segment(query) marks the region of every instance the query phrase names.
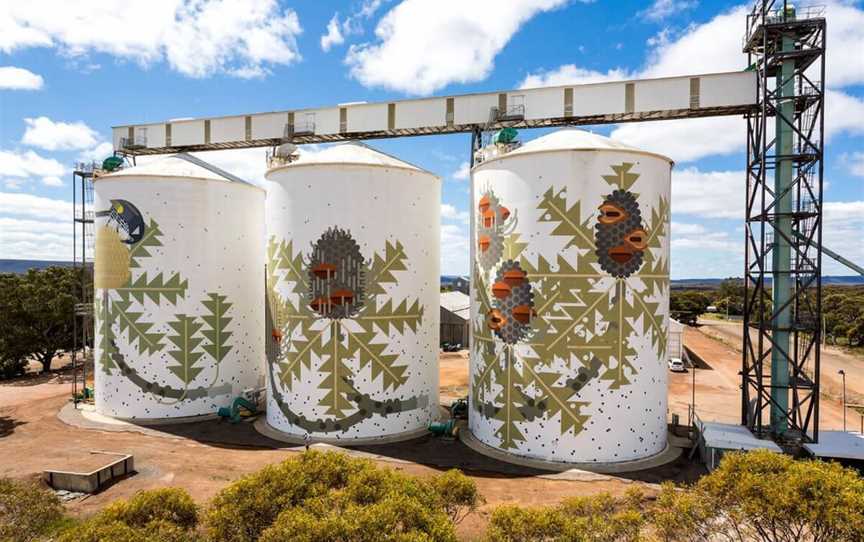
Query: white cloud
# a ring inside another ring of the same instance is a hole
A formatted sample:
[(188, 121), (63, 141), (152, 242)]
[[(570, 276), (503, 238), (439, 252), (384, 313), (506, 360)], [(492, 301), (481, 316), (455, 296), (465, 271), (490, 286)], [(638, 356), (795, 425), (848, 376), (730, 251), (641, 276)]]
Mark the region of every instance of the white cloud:
[[(266, 182), (264, 178), (266, 171), (266, 155), (267, 149), (258, 148), (240, 149), (191, 153), (199, 158), (241, 178), (264, 188)], [(304, 150), (310, 146), (303, 146)]]
[(352, 76), (365, 86), (386, 88), (413, 94), (427, 95), (451, 83), (467, 83), (479, 81), (487, 77), (492, 70), (495, 57), (524, 23), (539, 13), (564, 5), (566, 0), (526, 0), (515, 2), (440, 0), (434, 3), (423, 0), (404, 0), (381, 19), (375, 30), (377, 42), (352, 45), (345, 59)]
[(82, 162), (96, 161), (100, 161), (112, 155), (114, 150), (112, 142), (102, 142), (92, 148), (85, 150), (79, 155), (78, 160)]
[(456, 180), (465, 180), (469, 179), (470, 175), (470, 167), (468, 162), (464, 160), (459, 166), (457, 170), (452, 173), (452, 178)]
[(72, 214), (72, 206), (71, 202), (27, 194), (0, 192), (0, 215), (8, 215), (38, 219), (42, 221), (53, 222), (62, 222), (69, 228)]
[(703, 172), (696, 168), (692, 167), (679, 170), (673, 170), (672, 179), (672, 210), (675, 215), (681, 214), (706, 218), (728, 218), (740, 220), (744, 217), (744, 204), (745, 196), (744, 187), (745, 175), (744, 171), (713, 171)]
[(341, 31), (337, 13), (329, 20), (327, 27), (327, 33), (321, 36), (320, 41), (321, 49), (326, 52), (330, 50), (335, 45), (339, 45), (344, 43), (345, 39)]
[[(34, 220), (0, 217), (0, 254), (5, 258), (18, 259), (71, 260), (73, 239), (70, 224), (66, 222), (47, 222)], [(71, 210), (71, 203), (66, 203), (67, 211)]]
[(547, 71), (542, 70), (535, 73), (528, 74), (519, 85), (520, 88), (534, 88), (546, 86), (556, 86), (598, 83), (609, 81), (618, 81), (633, 78), (634, 74), (620, 68), (616, 68), (603, 72), (581, 68), (573, 64), (565, 64), (555, 70)]
[(82, 122), (67, 123), (54, 121), (44, 116), (36, 118), (24, 118), (27, 127), (21, 142), (27, 145), (53, 151), (60, 150), (77, 150), (89, 148), (95, 146), (98, 140), (97, 132)]
[(323, 51), (328, 52), (332, 47), (343, 44), (348, 36), (357, 35), (363, 32), (364, 21), (370, 19), (380, 7), (384, 0), (364, 0), (357, 11), (341, 20), (338, 12), (334, 13), (329, 22), (326, 28), (327, 32), (320, 37), (320, 45)]
[(459, 211), (454, 205), (443, 203), (441, 206), (441, 218), (448, 220), (452, 220), (467, 224), (469, 220), (469, 215), (467, 211)]
[(469, 245), (467, 227), (451, 224), (441, 224), (441, 273), (447, 275), (464, 275), (468, 273)]
[(41, 181), (44, 185), (53, 187), (57, 187), (64, 186), (62, 179), (56, 176), (49, 176), (47, 177), (43, 177)]
[(640, 12), (639, 15), (653, 21), (660, 21), (672, 15), (679, 14), (696, 6), (698, 2), (694, 0), (655, 0), (650, 7)]
[(864, 100), (840, 91), (827, 90), (825, 100), (825, 111), (826, 139), (839, 134), (858, 135), (864, 135)]
[(683, 120), (672, 120), (622, 124), (615, 128), (610, 135), (614, 139), (631, 145), (641, 149), (653, 151), (668, 156), (676, 162), (688, 162), (712, 155), (723, 155), (740, 151), (746, 141), (746, 121), (737, 116), (733, 117), (699, 118)]
[[(611, 80), (673, 76), (691, 73), (705, 73), (741, 70), (747, 59), (741, 52), (741, 39), (746, 11), (746, 7), (736, 7), (700, 25), (693, 25), (672, 40), (666, 34), (650, 40), (650, 51), (643, 68), (632, 71), (619, 67), (604, 72), (586, 69), (574, 64), (563, 65), (556, 69), (529, 74), (520, 85), (525, 87), (547, 85), (582, 84)], [(864, 134), (864, 100), (837, 89), (864, 82), (864, 34), (860, 30), (864, 23), (864, 11), (858, 6), (830, 1), (827, 8), (828, 27), (826, 119), (826, 139), (842, 133), (854, 135)], [(667, 155), (677, 162), (689, 162), (709, 156), (740, 152), (744, 150), (746, 128), (743, 120), (736, 117), (690, 119), (686, 121), (661, 121), (619, 125), (610, 135), (615, 139)]]
[(0, 66), (0, 89), (9, 90), (38, 90), (42, 88), (44, 83), (43, 77), (26, 69), (12, 66)]
[(168, 0), (157, 2), (146, 0), (94, 4), (89, 0), (47, 0), (39, 2), (5, 2), (0, 9), (0, 51), (7, 53), (30, 47), (55, 47), (65, 56), (78, 57), (91, 53), (105, 53), (146, 66), (164, 59), (176, 71), (191, 77), (202, 77), (217, 73), (224, 73), (240, 77), (266, 73), (268, 66), (293, 64), (301, 59), (295, 37), (302, 32), (297, 14), (289, 8), (281, 8), (276, 0)]
[(864, 152), (854, 152), (850, 154), (844, 154), (841, 158), (841, 162), (844, 163), (848, 170), (851, 174), (860, 177), (864, 177)]
[(67, 170), (61, 163), (53, 159), (43, 157), (33, 151), (28, 151), (21, 153), (14, 151), (0, 150), (0, 171), (4, 177), (23, 179), (30, 177), (37, 177), (46, 178), (63, 176)]
[[(864, 244), (859, 241), (864, 237), (864, 201), (833, 202), (825, 202), (823, 208), (823, 245), (860, 265), (864, 265)], [(842, 275), (852, 274), (851, 270), (823, 255), (823, 274)]]
[(722, 251), (736, 253), (742, 251), (742, 242), (730, 239), (728, 232), (717, 230), (711, 231), (701, 224), (683, 223), (672, 222), (671, 227), (671, 241), (670, 245), (672, 250), (699, 250)]

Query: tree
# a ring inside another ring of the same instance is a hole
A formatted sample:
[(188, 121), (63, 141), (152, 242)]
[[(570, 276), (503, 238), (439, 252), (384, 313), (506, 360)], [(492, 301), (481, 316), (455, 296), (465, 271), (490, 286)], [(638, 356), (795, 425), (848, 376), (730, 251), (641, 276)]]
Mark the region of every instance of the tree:
[(30, 353), (25, 345), (29, 342), (28, 328), (21, 323), (27, 319), (24, 313), (20, 275), (8, 273), (0, 274), (0, 378), (9, 378), (24, 373)]
[(707, 309), (711, 304), (711, 300), (708, 296), (701, 292), (688, 290), (682, 291), (673, 291), (670, 298), (670, 312), (673, 318), (681, 322), (692, 326), (696, 325), (697, 320), (700, 315), (705, 313)]
[(835, 463), (816, 460), (796, 460), (786, 455), (759, 450), (746, 453), (734, 452), (725, 455), (718, 469), (698, 482), (694, 489), (695, 495), (708, 508), (702, 508), (695, 520), (705, 532), (713, 532), (728, 540), (774, 542), (850, 542), (864, 540), (864, 480), (854, 470), (845, 468)]
[(52, 360), (57, 354), (72, 348), (74, 328), (73, 317), (75, 304), (82, 300), (82, 287), (79, 269), (67, 267), (49, 267), (41, 270), (31, 269), (24, 275), (0, 274), (0, 314), (0, 359), (9, 360), (9, 364), (20, 365), (33, 358), (42, 363), (44, 373), (49, 371)]

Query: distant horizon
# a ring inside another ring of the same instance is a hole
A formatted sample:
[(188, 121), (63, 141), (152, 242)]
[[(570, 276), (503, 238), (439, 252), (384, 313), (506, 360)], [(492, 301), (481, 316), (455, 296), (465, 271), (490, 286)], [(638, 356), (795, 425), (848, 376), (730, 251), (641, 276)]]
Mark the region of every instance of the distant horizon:
[[(5, 258), (0, 258), (0, 272), (9, 272), (4, 262), (25, 262), (45, 264), (58, 264), (66, 266), (75, 264), (70, 260), (51, 260), (29, 259)], [(727, 276), (725, 277), (700, 277), (670, 278), (671, 282), (717, 282), (732, 278), (742, 280), (744, 278), (740, 276)], [(828, 279), (845, 283), (859, 283), (864, 284), (864, 276), (856, 275), (822, 275), (823, 280)], [(440, 278), (465, 278), (470, 275), (448, 274), (441, 274)], [(21, 267), (18, 267), (19, 271), (12, 270), (12, 272), (20, 272)], [(44, 267), (48, 267), (48, 265), (41, 265), (40, 268)], [(87, 263), (93, 263), (91, 258)], [(29, 267), (22, 270), (29, 269)]]

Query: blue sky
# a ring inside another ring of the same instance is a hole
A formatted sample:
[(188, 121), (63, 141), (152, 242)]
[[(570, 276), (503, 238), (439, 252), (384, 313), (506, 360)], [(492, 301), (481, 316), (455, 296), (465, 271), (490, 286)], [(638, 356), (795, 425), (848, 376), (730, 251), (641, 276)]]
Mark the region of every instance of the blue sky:
[[(489, 1), (358, 0), (345, 2), (301, 2), (266, 0), (33, 1), (0, 3), (0, 258), (64, 259), (71, 257), (71, 163), (80, 158), (104, 158), (112, 125), (186, 117), (210, 116), (441, 94), (451, 94), (532, 86), (736, 70), (745, 67), (739, 44), (745, 27), (742, 4), (736, 2), (680, 0), (646, 2), (557, 0)], [(672, 272), (674, 278), (741, 276), (743, 265), (743, 180), (745, 128), (742, 119), (724, 118), (592, 127), (596, 131), (674, 158)], [(864, 50), (864, 9), (859, 2), (827, 1), (829, 33), (825, 233), (826, 245), (864, 264)], [(468, 134), (376, 141), (372, 145), (435, 172), (443, 178), (442, 273), (466, 273), (468, 266), (468, 182), (464, 173), (470, 139)], [(263, 178), (264, 162), (261, 149), (201, 154), (205, 158), (254, 181)], [(844, 268), (827, 263), (825, 274), (850, 274)], [(543, 131), (522, 131), (523, 140), (542, 135)]]

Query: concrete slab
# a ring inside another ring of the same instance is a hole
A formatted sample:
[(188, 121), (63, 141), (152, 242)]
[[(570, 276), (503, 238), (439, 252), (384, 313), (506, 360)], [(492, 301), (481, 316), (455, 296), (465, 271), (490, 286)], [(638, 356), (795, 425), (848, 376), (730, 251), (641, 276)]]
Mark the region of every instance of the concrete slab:
[(819, 431), (819, 442), (815, 444), (810, 443), (802, 445), (810, 454), (816, 457), (825, 458), (860, 460), (864, 461), (864, 435), (857, 433), (838, 431)]
[(43, 472), (43, 478), (48, 485), (56, 490), (64, 490), (91, 494), (96, 493), (101, 489), (119, 478), (134, 472), (134, 461), (132, 455), (101, 451), (90, 451), (89, 453), (73, 459), (69, 470), (61, 469), (48, 469)]
[(569, 463), (543, 460), (510, 454), (489, 446), (478, 440), (470, 431), (465, 422), (460, 422), (458, 434), (460, 439), (466, 446), (477, 452), (501, 461), (535, 469), (561, 473), (571, 473), (579, 477), (586, 474), (590, 475), (627, 473), (646, 470), (662, 466), (676, 461), (682, 455), (682, 449), (667, 444), (666, 448), (659, 453), (649, 457), (637, 460), (612, 463)]

